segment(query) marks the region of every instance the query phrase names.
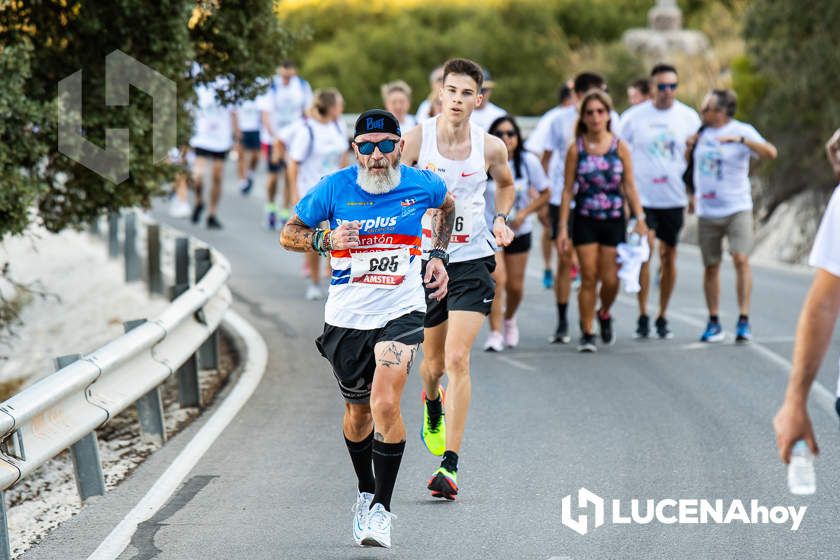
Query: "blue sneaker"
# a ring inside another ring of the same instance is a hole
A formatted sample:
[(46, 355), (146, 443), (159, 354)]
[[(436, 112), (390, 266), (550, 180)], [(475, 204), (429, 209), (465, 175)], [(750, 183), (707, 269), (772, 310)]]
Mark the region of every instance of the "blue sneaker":
[(721, 326), (719, 323), (711, 322), (711, 321), (707, 323), (705, 332), (702, 335), (700, 339), (701, 342), (719, 342), (724, 341), (725, 335)]
[(749, 322), (745, 320), (739, 320), (736, 326), (736, 342), (741, 343), (747, 343), (751, 341), (752, 337), (751, 328)]
[(543, 279), (543, 285), (546, 290), (553, 288), (553, 274), (551, 269), (545, 269)]

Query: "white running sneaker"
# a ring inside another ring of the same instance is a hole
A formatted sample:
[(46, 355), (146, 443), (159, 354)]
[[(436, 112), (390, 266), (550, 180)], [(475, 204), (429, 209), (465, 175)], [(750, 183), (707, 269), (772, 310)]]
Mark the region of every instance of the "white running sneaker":
[(190, 217), (192, 213), (192, 209), (188, 201), (180, 200), (176, 197), (171, 200), (169, 211), (169, 215), (174, 218), (181, 218), (181, 219)]
[(357, 545), (362, 545), (362, 541), (368, 522), (367, 518), (370, 505), (374, 495), (366, 492), (362, 492), (357, 494), (357, 500), (351, 510), (354, 514), (353, 529), (353, 534), (354, 540)]
[(503, 337), (505, 345), (510, 348), (514, 348), (519, 345), (520, 335), (516, 319), (514, 316), (513, 318), (504, 320), (503, 325), (504, 334)]
[(310, 284), (307, 288), (305, 295), (305, 299), (310, 301), (319, 300), (323, 299), (323, 293), (320, 287), (314, 284)]
[(364, 533), (361, 544), (363, 546), (375, 546), (387, 548), (391, 548), (391, 519), (397, 517), (386, 510), (382, 504), (376, 503), (369, 511), (367, 517), (367, 527)]
[(495, 331), (491, 331), (486, 340), (484, 346), (484, 350), (487, 351), (502, 352), (504, 349), (504, 339), (502, 333)]

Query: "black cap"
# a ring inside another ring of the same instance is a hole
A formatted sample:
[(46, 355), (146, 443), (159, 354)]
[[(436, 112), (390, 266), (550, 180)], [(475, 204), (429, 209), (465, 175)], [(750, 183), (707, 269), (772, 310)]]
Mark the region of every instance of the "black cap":
[(379, 109), (373, 109), (364, 112), (358, 118), (355, 124), (355, 129), (354, 138), (362, 134), (375, 133), (385, 133), (394, 134), (401, 137), (401, 132), (398, 120), (393, 114), (387, 111)]

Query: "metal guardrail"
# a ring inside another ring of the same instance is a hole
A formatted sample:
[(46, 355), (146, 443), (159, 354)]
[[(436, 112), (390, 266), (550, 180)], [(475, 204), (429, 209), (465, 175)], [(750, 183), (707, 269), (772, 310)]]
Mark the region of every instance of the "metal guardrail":
[[(218, 369), (218, 327), (233, 298), (226, 284), (230, 274), (230, 265), (223, 255), (214, 249), (201, 246), (195, 249), (195, 286), (189, 286), (189, 238), (179, 237), (175, 239), (173, 301), (156, 319), (131, 321), (125, 324), (125, 334), (89, 354), (65, 356), (56, 359), (57, 371), (23, 390), (0, 404), (0, 559), (11, 558), (6, 518), (5, 499), (2, 493), (67, 448), (71, 449), (77, 486), (82, 500), (104, 493), (105, 489), (95, 430), (132, 405), (136, 403), (143, 437), (162, 445), (166, 438), (159, 386), (175, 373), (178, 377), (180, 406), (201, 406), (198, 380), (199, 362), (206, 369)], [(146, 276), (151, 292), (162, 288), (160, 226), (146, 223)], [(127, 282), (141, 278), (137, 243), (136, 216), (130, 213), (125, 220), (125, 269)], [(109, 216), (109, 255), (119, 254), (118, 215)], [(94, 234), (99, 232), (98, 221), (91, 229)]]

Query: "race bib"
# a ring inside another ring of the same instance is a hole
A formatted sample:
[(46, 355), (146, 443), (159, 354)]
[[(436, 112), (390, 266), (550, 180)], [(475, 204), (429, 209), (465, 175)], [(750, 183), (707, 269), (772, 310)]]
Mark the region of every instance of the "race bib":
[(400, 249), (362, 252), (351, 252), (351, 285), (394, 289), (404, 282), (409, 269), (410, 260), (408, 247)]
[[(456, 199), (455, 204), (455, 217), (453, 225), (453, 230), (449, 242), (450, 249), (454, 245), (463, 245), (469, 243), (472, 226), (472, 214), (468, 202)], [(424, 215), (421, 220), (423, 235), (430, 240), (432, 236), (432, 221), (428, 213)]]

